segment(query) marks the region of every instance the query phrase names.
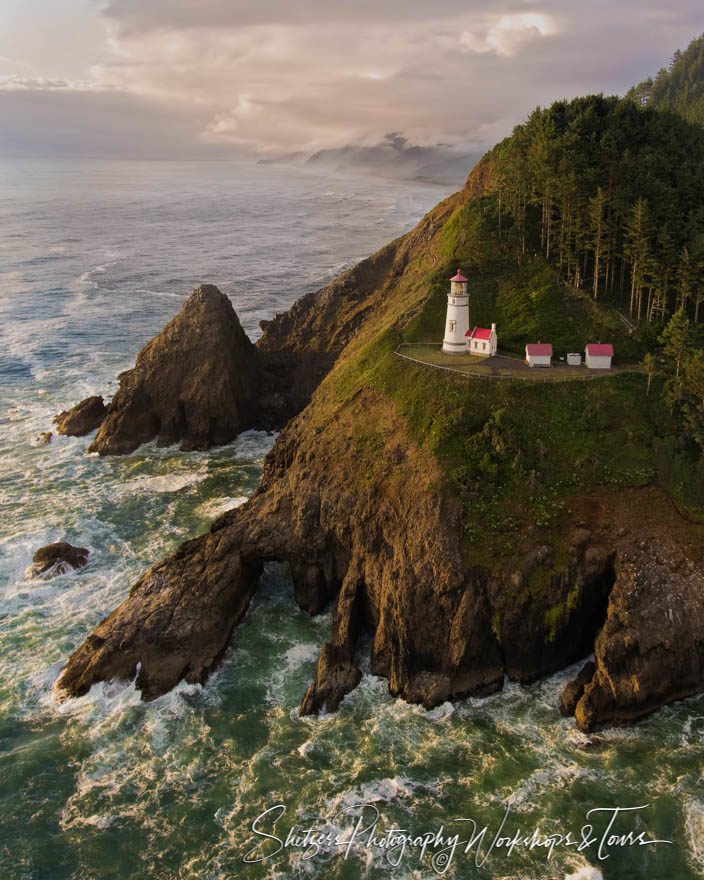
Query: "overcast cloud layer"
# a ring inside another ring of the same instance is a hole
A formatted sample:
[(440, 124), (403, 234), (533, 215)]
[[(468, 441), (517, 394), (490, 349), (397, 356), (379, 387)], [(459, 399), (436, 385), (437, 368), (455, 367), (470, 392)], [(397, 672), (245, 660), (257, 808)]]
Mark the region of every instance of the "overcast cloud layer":
[(0, 18), (0, 151), (15, 153), (70, 153), (96, 155), (219, 155), (250, 148), (268, 154), (358, 144), (377, 144), (388, 132), (400, 132), (414, 144), (450, 143), (459, 151), (490, 147), (538, 104), (590, 92), (623, 93), (629, 86), (666, 64), (671, 53), (704, 30), (702, 0), (670, 3), (556, 0), (485, 2), (471, 0), (111, 0), (101, 5), (95, 0), (4, 0)]

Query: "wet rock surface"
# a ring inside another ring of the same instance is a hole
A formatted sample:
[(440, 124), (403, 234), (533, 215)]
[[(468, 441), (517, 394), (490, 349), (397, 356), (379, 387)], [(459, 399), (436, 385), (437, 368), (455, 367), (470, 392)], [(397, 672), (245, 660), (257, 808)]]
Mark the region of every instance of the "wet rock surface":
[(87, 564), (89, 555), (89, 549), (74, 546), (66, 542), (56, 542), (38, 549), (33, 556), (33, 560), (25, 575), (25, 579), (46, 579), (66, 573), (71, 570), (79, 569)]
[(244, 616), (261, 570), (243, 563), (234, 534), (223, 531), (184, 543), (174, 554), (151, 567), (133, 587), (127, 599), (100, 624), (79, 649), (72, 654), (57, 684), (58, 690), (77, 696), (86, 693), (94, 682), (116, 679), (135, 679), (146, 701), (166, 692), (183, 679), (192, 683), (203, 682), (216, 664), (227, 644), (233, 627)]
[(99, 428), (107, 412), (102, 396), (93, 396), (85, 399), (72, 408), (57, 415), (53, 420), (56, 426), (57, 433), (70, 436), (83, 436)]
[(596, 669), (575, 709), (577, 727), (586, 732), (610, 725), (638, 720), (668, 702), (694, 695), (704, 689), (704, 570), (678, 548), (660, 543), (655, 554), (627, 549), (618, 560), (616, 582), (610, 596), (606, 620), (595, 642)]
[(559, 707), (560, 713), (564, 716), (573, 716), (575, 712), (577, 705), (583, 694), (586, 687), (591, 681), (596, 670), (596, 666), (592, 661), (588, 661), (582, 668), (576, 677), (570, 681), (564, 689), (561, 695)]

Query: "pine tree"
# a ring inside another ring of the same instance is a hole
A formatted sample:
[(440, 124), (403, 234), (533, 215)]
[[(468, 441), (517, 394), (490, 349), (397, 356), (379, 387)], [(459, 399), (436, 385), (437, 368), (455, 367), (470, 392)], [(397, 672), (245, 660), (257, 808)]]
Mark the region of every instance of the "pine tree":
[(607, 203), (607, 198), (603, 189), (599, 186), (595, 196), (589, 199), (589, 219), (591, 224), (592, 238), (592, 248), (594, 260), (593, 291), (594, 299), (598, 299), (600, 272), (600, 265), (604, 249), (604, 242), (606, 238), (606, 222), (604, 214)]
[(657, 371), (658, 364), (657, 363), (657, 359), (655, 355), (651, 353), (646, 353), (643, 363), (646, 370), (648, 377), (646, 396), (649, 395), (652, 380)]
[(681, 366), (691, 352), (692, 344), (689, 320), (682, 309), (678, 309), (668, 323), (663, 332), (660, 340), (664, 347), (663, 351), (665, 356), (673, 360), (675, 364), (675, 375), (679, 378)]
[(636, 301), (638, 305), (638, 315), (640, 319), (642, 290), (650, 267), (649, 252), (649, 239), (651, 231), (647, 202), (640, 197), (633, 207), (627, 220), (625, 230), (625, 255), (631, 266), (631, 291), (629, 312), (632, 317)]
[(686, 245), (682, 248), (678, 270), (678, 286), (679, 308), (686, 312), (686, 306), (692, 294), (692, 263), (689, 251)]

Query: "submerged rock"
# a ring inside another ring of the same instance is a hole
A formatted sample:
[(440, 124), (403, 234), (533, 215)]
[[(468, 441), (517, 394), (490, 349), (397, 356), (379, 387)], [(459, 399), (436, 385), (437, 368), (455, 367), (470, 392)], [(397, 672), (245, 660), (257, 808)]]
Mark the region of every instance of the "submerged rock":
[(57, 427), (57, 433), (70, 436), (83, 436), (99, 428), (107, 412), (102, 396), (93, 396), (85, 399), (69, 410), (59, 413), (53, 420)]
[(45, 579), (64, 574), (73, 569), (79, 569), (88, 563), (89, 550), (81, 547), (76, 547), (66, 542), (56, 542), (38, 549), (34, 554), (32, 564), (27, 570), (24, 578), (29, 580), (38, 578)]
[(36, 443), (41, 446), (50, 444), (52, 440), (53, 435), (51, 431), (47, 432), (43, 432), (38, 435), (36, 439)]
[(89, 450), (104, 455), (126, 454), (154, 438), (160, 446), (179, 442), (183, 450), (202, 449), (229, 442), (242, 431), (256, 424), (255, 403), (261, 387), (255, 348), (245, 334), (229, 299), (213, 285), (202, 285), (193, 292), (174, 319), (140, 351), (134, 368), (119, 375), (119, 387), (108, 408), (107, 414)]

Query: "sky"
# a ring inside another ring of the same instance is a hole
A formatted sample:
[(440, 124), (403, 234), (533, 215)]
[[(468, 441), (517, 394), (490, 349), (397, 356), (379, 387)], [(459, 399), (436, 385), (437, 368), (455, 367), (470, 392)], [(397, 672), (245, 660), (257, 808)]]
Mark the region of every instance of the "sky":
[(506, 135), (536, 106), (588, 93), (622, 94), (632, 85), (666, 65), (674, 50), (704, 32), (704, 7), (700, 1), (586, 0), (299, 0), (2, 0), (0, 7), (0, 154), (220, 158), (245, 152), (267, 157), (358, 144), (372, 146), (394, 131), (421, 147), (445, 144), (458, 152), (484, 150)]

